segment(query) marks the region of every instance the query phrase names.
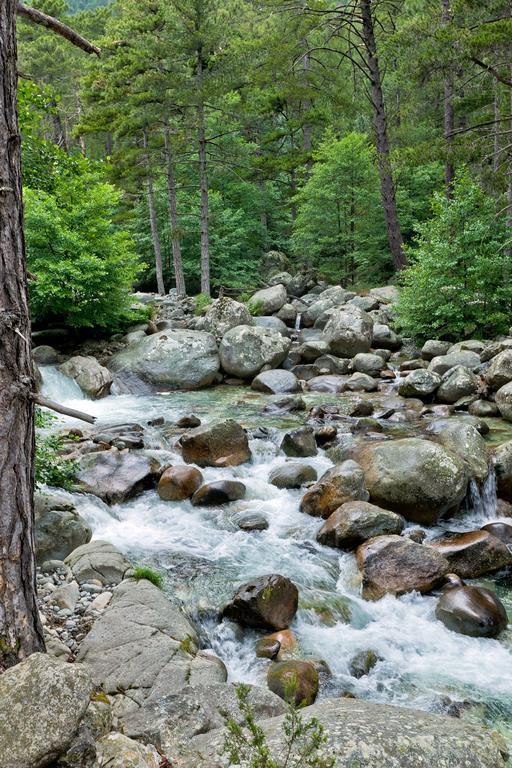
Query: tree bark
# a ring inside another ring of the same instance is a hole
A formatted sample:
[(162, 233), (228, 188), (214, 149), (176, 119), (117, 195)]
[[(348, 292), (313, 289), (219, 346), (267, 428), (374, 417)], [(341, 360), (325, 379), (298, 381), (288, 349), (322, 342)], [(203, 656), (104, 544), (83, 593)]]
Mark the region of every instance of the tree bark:
[(0, 4), (0, 193), (0, 514), (0, 670), (14, 664), (36, 651), (44, 651), (44, 638), (37, 605), (34, 542), (33, 468), (34, 446), (34, 408), (30, 393), (35, 388), (30, 343), (30, 322), (27, 298), (27, 278), (24, 247), (21, 179), (20, 140), (17, 116), (16, 41), (16, 23), (17, 1), (3, 0)]
[(389, 247), (393, 258), (394, 265), (396, 270), (402, 269), (406, 263), (396, 202), (390, 155), (388, 132), (380, 69), (377, 53), (371, 5), (371, 0), (360, 0), (359, 7), (361, 15), (362, 31), (365, 47), (367, 65), (371, 88), (371, 96), (374, 115), (374, 124), (381, 194), (386, 223)]
[(210, 279), (209, 236), (209, 199), (207, 166), (206, 143), (205, 113), (203, 93), (203, 54), (201, 44), (197, 49), (197, 78), (198, 100), (197, 114), (198, 118), (198, 148), (200, 183), (200, 242), (201, 264), (201, 292), (209, 297), (211, 292)]
[(160, 239), (158, 231), (156, 207), (155, 200), (153, 180), (149, 158), (148, 139), (148, 134), (146, 128), (143, 132), (144, 152), (144, 160), (146, 168), (146, 176), (148, 203), (151, 230), (155, 261), (155, 266), (157, 285), (157, 290), (160, 295), (164, 295), (165, 293)]
[[(453, 194), (453, 187), (455, 172), (453, 158), (453, 134), (455, 126), (455, 117), (453, 99), (453, 73), (449, 68), (444, 75), (444, 137), (446, 144), (445, 177), (446, 197), (451, 198)], [(450, 0), (442, 0), (442, 22), (445, 26), (451, 19), (451, 15)]]
[(170, 138), (170, 130), (167, 122), (164, 127), (164, 138), (167, 169), (167, 180), (168, 202), (171, 230), (171, 235), (175, 280), (177, 293), (181, 296), (186, 296), (186, 287), (183, 266), (181, 248), (177, 211), (177, 203), (176, 182), (175, 178), (173, 157)]

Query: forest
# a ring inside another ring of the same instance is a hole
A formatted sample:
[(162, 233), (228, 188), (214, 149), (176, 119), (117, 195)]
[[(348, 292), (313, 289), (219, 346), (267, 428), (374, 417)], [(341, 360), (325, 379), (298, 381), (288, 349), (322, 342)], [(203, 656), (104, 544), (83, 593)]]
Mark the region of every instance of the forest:
[[(506, 331), (509, 296), (510, 223), (512, 219), (510, 14), (507, 2), (384, 0), (376, 4), (349, 2), (341, 10), (331, 2), (254, 2), (239, 0), (72, 2), (41, 0), (36, 7), (66, 20), (101, 48), (101, 56), (86, 56), (59, 37), (19, 20), (20, 95), (29, 268), (40, 277), (31, 287), (35, 322), (53, 319), (75, 326), (109, 326), (123, 304), (112, 300), (136, 280), (139, 289), (210, 295), (222, 289), (235, 297), (257, 287), (265, 252), (284, 252), (298, 270), (314, 268), (322, 279), (362, 288), (393, 280), (404, 284), (401, 313), (404, 331), (413, 336), (446, 338)], [(86, 243), (78, 263), (69, 264), (70, 248)], [(63, 308), (74, 291), (73, 310)]]

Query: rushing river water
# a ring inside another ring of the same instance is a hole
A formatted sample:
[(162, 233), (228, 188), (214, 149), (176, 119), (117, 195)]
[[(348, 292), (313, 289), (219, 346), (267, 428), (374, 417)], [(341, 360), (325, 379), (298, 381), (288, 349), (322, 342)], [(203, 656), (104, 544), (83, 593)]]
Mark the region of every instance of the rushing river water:
[[(287, 460), (277, 449), (284, 430), (304, 422), (305, 414), (261, 415), (262, 406), (272, 398), (239, 388), (221, 387), (204, 391), (143, 396), (112, 396), (96, 401), (85, 401), (77, 386), (52, 367), (43, 368), (45, 395), (98, 416), (98, 425), (136, 421), (143, 424), (161, 415), (170, 423), (191, 412), (206, 422), (230, 416), (249, 428), (268, 427), (268, 439), (252, 439), (253, 462), (235, 468), (202, 470), (206, 481), (228, 477), (242, 480), (247, 488), (246, 499), (222, 508), (193, 508), (190, 502), (162, 502), (155, 491), (149, 491), (126, 503), (109, 507), (93, 496), (73, 494), (74, 504), (92, 527), (95, 538), (107, 539), (129, 554), (133, 560), (154, 565), (167, 575), (167, 590), (180, 600), (199, 626), (204, 646), (212, 648), (225, 662), (231, 680), (264, 684), (268, 661), (255, 658), (256, 631), (242, 631), (231, 622), (218, 623), (217, 610), (233, 595), (236, 585), (255, 576), (275, 571), (291, 578), (300, 588), (300, 608), (292, 626), (305, 655), (325, 660), (331, 672), (322, 687), (322, 694), (339, 695), (343, 692), (378, 701), (441, 712), (458, 710), (466, 718), (494, 725), (512, 742), (512, 630), (505, 631), (499, 640), (470, 638), (451, 632), (435, 619), (436, 597), (411, 594), (398, 598), (388, 596), (374, 603), (360, 598), (360, 585), (354, 555), (319, 545), (314, 537), (322, 521), (299, 513), (300, 491), (279, 490), (267, 482), (270, 471)], [(481, 492), (473, 488), (467, 513), (444, 523), (442, 527), (467, 531), (496, 518), (495, 491), (492, 475)], [(270, 522), (268, 530), (248, 533), (239, 530), (232, 521), (234, 512), (252, 510), (264, 513)], [(161, 430), (146, 428), (146, 443), (162, 461), (182, 462)], [(372, 649), (380, 659), (370, 673), (358, 680), (349, 673), (349, 662), (356, 653)], [(478, 582), (495, 588), (512, 618), (512, 596), (510, 577)], [(305, 460), (320, 474), (333, 463), (320, 451), (317, 457)], [(489, 439), (495, 442), (510, 439), (501, 422), (495, 419)], [(341, 402), (347, 395), (305, 395), (307, 402)], [(388, 429), (417, 430), (417, 425), (390, 424)], [(76, 423), (62, 418), (57, 424)]]

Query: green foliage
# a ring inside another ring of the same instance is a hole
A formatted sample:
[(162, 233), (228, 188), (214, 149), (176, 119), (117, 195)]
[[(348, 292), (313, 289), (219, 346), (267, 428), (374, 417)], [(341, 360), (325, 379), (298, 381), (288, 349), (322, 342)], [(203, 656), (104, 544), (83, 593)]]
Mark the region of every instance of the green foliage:
[(132, 577), (137, 581), (143, 579), (150, 581), (152, 584), (160, 589), (162, 589), (164, 585), (164, 577), (162, 573), (148, 566), (137, 566), (134, 570)]
[(333, 768), (336, 759), (329, 757), (324, 757), (321, 753), (322, 748), (328, 741), (323, 727), (315, 717), (305, 721), (296, 707), (290, 705), (283, 722), (284, 748), (276, 755), (271, 754), (264, 731), (256, 722), (253, 708), (248, 701), (250, 687), (246, 685), (237, 685), (236, 694), (241, 718), (224, 715), (226, 730), (223, 752), (227, 755), (230, 766), (253, 768), (313, 768)]
[(48, 433), (48, 429), (55, 417), (46, 412), (36, 408), (35, 420), (36, 424), (35, 471), (35, 486), (46, 485), (63, 488), (67, 490), (73, 490), (78, 469), (77, 463), (60, 455), (63, 445), (63, 438)]
[(247, 307), (251, 315), (256, 317), (261, 316), (263, 312), (264, 302), (260, 300), (253, 301), (247, 301)]
[(195, 298), (195, 302), (194, 313), (197, 317), (203, 315), (206, 311), (207, 307), (211, 304), (212, 298), (205, 294), (198, 294)]
[(31, 308), (35, 322), (60, 321), (72, 327), (116, 328), (127, 315), (131, 286), (141, 268), (126, 230), (114, 222), (122, 194), (111, 185), (99, 180), (96, 174), (86, 173), (61, 180), (55, 184), (55, 194), (42, 190), (25, 189), (25, 228), (29, 268), (38, 278), (31, 283)]
[(320, 146), (315, 156), (316, 161), (310, 177), (297, 196), (298, 212), (292, 239), (293, 248), (296, 254), (309, 264), (314, 263), (320, 272), (343, 283), (347, 282), (354, 283), (362, 278), (379, 282), (389, 275), (391, 267), (387, 246), (385, 223), (380, 203), (378, 175), (374, 159), (374, 154), (366, 136), (360, 133), (349, 133), (341, 139), (329, 134)]
[(403, 286), (398, 307), (400, 325), (405, 333), (423, 339), (432, 337), (449, 339), (505, 333), (510, 325), (512, 303), (510, 239), (503, 221), (497, 214), (495, 201), (464, 170), (458, 173), (451, 200), (439, 193), (433, 198), (433, 218), (419, 226), (416, 247), (409, 250), (410, 265), (402, 275)]

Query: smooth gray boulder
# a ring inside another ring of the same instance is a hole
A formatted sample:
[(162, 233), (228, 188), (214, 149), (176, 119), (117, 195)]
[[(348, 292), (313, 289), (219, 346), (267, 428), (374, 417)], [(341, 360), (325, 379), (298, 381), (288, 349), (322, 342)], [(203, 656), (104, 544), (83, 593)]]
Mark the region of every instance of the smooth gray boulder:
[(209, 386), (215, 379), (220, 367), (218, 349), (213, 335), (204, 331), (182, 330), (165, 330), (147, 337), (116, 354), (111, 358), (110, 367), (122, 379), (124, 372), (138, 377), (144, 381), (157, 387), (174, 390), (191, 390)]
[(497, 391), (495, 399), (496, 405), (498, 406), (501, 416), (508, 421), (512, 421), (512, 381), (503, 386)]
[[(484, 728), (458, 719), (429, 714), (418, 710), (401, 708), (358, 699), (324, 699), (300, 711), (306, 723), (315, 717), (324, 726), (327, 742), (321, 746), (320, 752), (323, 757), (335, 757), (335, 768), (442, 768), (505, 768), (508, 752), (503, 737)], [(223, 768), (225, 764), (224, 746), (225, 732), (222, 728), (214, 734), (200, 735), (190, 741), (189, 749), (193, 752), (202, 756), (184, 764), (184, 768)], [(260, 722), (271, 756), (281, 755), (286, 747), (282, 716)]]
[(493, 358), (488, 369), (485, 374), (485, 378), (488, 384), (492, 389), (496, 390), (512, 381), (512, 349), (505, 349)]
[(91, 529), (72, 505), (61, 500), (49, 494), (46, 500), (43, 492), (37, 492), (35, 498), (35, 539), (37, 563), (40, 564), (46, 560), (62, 560), (79, 546), (89, 542), (92, 535)]
[(301, 390), (299, 382), (296, 376), (290, 371), (282, 369), (275, 369), (264, 371), (254, 378), (251, 384), (251, 388), (257, 391), (271, 394), (290, 393), (294, 393)]
[(364, 475), (361, 466), (353, 460), (348, 460), (336, 465), (325, 472), (320, 478), (303, 496), (300, 505), (300, 511), (310, 515), (326, 519), (338, 508), (344, 503), (355, 500), (368, 501), (369, 495), (364, 484)]
[(288, 329), (285, 323), (276, 316), (268, 316), (264, 315), (254, 317), (252, 323), (254, 326), (261, 327), (277, 331), (282, 335), (286, 336), (288, 333)]
[(201, 467), (212, 466), (220, 467), (225, 466), (235, 466), (250, 460), (251, 456), (247, 434), (241, 425), (232, 419), (228, 419), (223, 421), (200, 426), (185, 433), (180, 440), (183, 459), (188, 463), (194, 463)]
[(330, 515), (317, 533), (317, 541), (326, 545), (342, 549), (353, 549), (372, 537), (393, 534), (399, 534), (403, 531), (405, 524), (404, 519), (396, 513), (386, 510), (364, 501), (351, 501), (342, 505)]
[(399, 350), (402, 346), (402, 340), (387, 324), (376, 322), (373, 329), (373, 339), (372, 346), (375, 348), (380, 348), (395, 351)]
[(227, 297), (223, 297), (212, 302), (207, 308), (204, 318), (204, 328), (209, 332), (219, 339), (230, 329), (239, 325), (252, 325), (252, 319), (249, 311), (246, 305)]
[(474, 426), (468, 423), (448, 419), (442, 429), (436, 432), (435, 440), (446, 449), (460, 458), (467, 467), (469, 475), (481, 482), (485, 480), (489, 471), (489, 459), (485, 440)]
[(49, 765), (67, 750), (75, 735), (88, 706), (92, 689), (92, 683), (87, 669), (60, 661), (47, 654), (35, 653), (17, 665), (6, 670), (0, 676), (0, 765), (4, 768), (42, 768)]
[(153, 746), (140, 743), (119, 732), (111, 732), (98, 740), (96, 747), (97, 754), (95, 768), (130, 768), (160, 768), (162, 758)]
[(39, 365), (52, 365), (58, 363), (60, 358), (59, 352), (53, 347), (49, 345), (41, 345), (34, 348), (32, 353), (34, 362)]
[(339, 286), (333, 286), (321, 292), (302, 314), (302, 321), (305, 327), (312, 326), (327, 310), (344, 305), (349, 299), (354, 298), (354, 294)]
[(402, 397), (411, 398), (418, 398), (423, 399), (430, 398), (441, 384), (441, 377), (437, 374), (422, 368), (417, 368), (409, 373), (406, 377), (399, 382), (398, 388), (398, 392)]
[(424, 344), (421, 350), (421, 357), (425, 360), (430, 361), (436, 357), (441, 357), (447, 354), (451, 346), (451, 342), (436, 340), (427, 340)]
[(358, 353), (353, 357), (352, 364), (353, 370), (374, 377), (378, 377), (381, 370), (386, 366), (381, 356), (371, 353)]
[(436, 400), (443, 403), (451, 404), (455, 403), (461, 398), (467, 396), (476, 394), (479, 388), (480, 382), (477, 376), (465, 366), (456, 366), (445, 373), (442, 377), (442, 381), (436, 393)]
[(465, 496), (468, 480), (468, 474), (463, 462), (458, 456), (441, 446), (420, 438), (406, 438), (375, 444), (369, 444), (356, 451), (356, 456), (364, 471), (365, 483), (370, 495), (370, 501), (375, 504), (402, 514), (405, 518), (413, 522), (430, 524), (436, 522), (440, 516), (457, 509)]
[(154, 484), (157, 464), (142, 453), (136, 452), (121, 452), (112, 450), (96, 452), (83, 456), (80, 461), (80, 467), (77, 477), (81, 490), (99, 497), (109, 504), (119, 503), (137, 495)]
[(109, 605), (81, 644), (76, 663), (86, 663), (90, 669), (94, 683), (102, 686), (104, 691), (115, 698), (124, 697), (118, 709), (125, 713), (142, 705), (150, 696), (157, 697), (176, 693), (188, 685), (221, 682), (226, 680), (226, 669), (218, 658), (199, 650), (197, 633), (178, 605), (167, 598), (162, 591), (146, 580), (134, 581), (130, 579), (117, 586)]
[(100, 398), (108, 394), (113, 380), (112, 373), (98, 362), (93, 356), (74, 356), (59, 366), (59, 370), (65, 375), (73, 379), (84, 393), (93, 398)]
[(307, 464), (296, 462), (289, 462), (271, 471), (268, 482), (278, 488), (295, 489), (299, 488), (306, 483), (317, 481), (317, 473), (315, 469)]
[(248, 302), (248, 306), (258, 307), (260, 310), (259, 315), (271, 315), (280, 310), (287, 301), (287, 292), (284, 284), (277, 284), (258, 291), (252, 295)]
[(324, 338), (330, 345), (331, 352), (335, 355), (342, 357), (352, 357), (361, 352), (368, 352), (372, 344), (373, 336), (373, 320), (368, 314), (355, 307), (348, 307), (336, 311), (332, 314), (324, 329)]
[(65, 560), (65, 564), (71, 568), (74, 578), (81, 584), (94, 580), (98, 580), (104, 585), (117, 584), (123, 580), (126, 574), (131, 568), (131, 564), (118, 549), (108, 542), (101, 540), (94, 540), (75, 549)]
[(460, 351), (454, 351), (442, 356), (435, 356), (430, 362), (428, 370), (429, 370), (442, 376), (448, 371), (457, 366), (463, 366), (471, 370), (477, 368), (480, 364), (480, 359), (479, 354), (468, 350), (462, 350)]
[(392, 304), (397, 302), (399, 298), (399, 289), (395, 286), (391, 285), (387, 285), (370, 289), (369, 295), (374, 297), (378, 299), (380, 303), (385, 304)]
[(256, 326), (241, 325), (231, 329), (224, 335), (219, 348), (220, 359), (223, 370), (228, 374), (240, 378), (251, 378), (258, 374), (263, 366), (268, 365), (272, 368), (277, 368), (285, 358), (291, 346), (291, 341), (280, 333), (272, 329)]

